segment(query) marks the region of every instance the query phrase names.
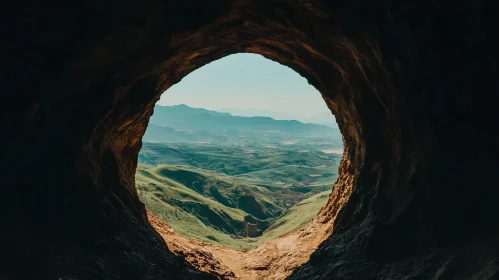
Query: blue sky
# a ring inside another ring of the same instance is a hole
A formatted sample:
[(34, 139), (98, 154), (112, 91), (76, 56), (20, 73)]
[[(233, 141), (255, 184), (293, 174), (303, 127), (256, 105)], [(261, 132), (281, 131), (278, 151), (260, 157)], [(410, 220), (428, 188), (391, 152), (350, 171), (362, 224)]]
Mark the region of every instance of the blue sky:
[(329, 111), (319, 92), (315, 88), (308, 84), (307, 80), (288, 67), (267, 59), (260, 55), (243, 53), (228, 56), (211, 63), (194, 71), (177, 84), (168, 89), (162, 96), (158, 104), (163, 105), (170, 105), (185, 104), (192, 107), (216, 110), (221, 108), (252, 109), (261, 109), (287, 113), (302, 117), (307, 117), (327, 112)]

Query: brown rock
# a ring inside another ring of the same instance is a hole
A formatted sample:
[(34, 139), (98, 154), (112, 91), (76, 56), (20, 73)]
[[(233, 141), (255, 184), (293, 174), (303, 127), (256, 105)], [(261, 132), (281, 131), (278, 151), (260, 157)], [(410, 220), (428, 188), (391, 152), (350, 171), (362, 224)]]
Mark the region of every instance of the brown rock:
[(150, 226), (143, 203), (138, 200), (134, 184), (134, 176), (141, 139), (160, 94), (192, 71), (216, 59), (238, 52), (255, 52), (292, 68), (319, 90), (338, 121), (349, 154), (342, 164), (338, 186), (318, 218), (335, 224), (331, 236), (321, 244), (309, 261), (291, 274), (290, 279), (400, 279), (404, 277), (423, 279), (491, 279), (498, 276), (499, 196), (497, 112), (499, 108), (496, 70), (499, 61), (496, 42), (497, 10), (492, 1), (458, 2), (451, 4), (439, 0), (426, 2), (344, 1), (217, 0), (213, 1), (90, 1), (21, 1), (9, 3), (4, 21), (4, 78), (2, 96), (1, 176), (3, 185), (1, 247), (4, 279), (197, 279), (212, 278), (171, 253), (160, 235)]

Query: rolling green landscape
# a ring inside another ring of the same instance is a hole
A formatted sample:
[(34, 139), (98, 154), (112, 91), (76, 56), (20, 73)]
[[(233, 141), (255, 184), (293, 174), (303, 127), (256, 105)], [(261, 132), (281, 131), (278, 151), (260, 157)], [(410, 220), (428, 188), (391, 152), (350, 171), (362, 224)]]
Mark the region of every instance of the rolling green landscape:
[[(176, 106), (157, 106), (144, 137), (136, 174), (136, 185), (140, 198), (151, 212), (170, 225), (177, 233), (218, 245), (240, 250), (248, 250), (263, 242), (273, 239), (302, 226), (313, 219), (326, 202), (336, 179), (342, 148), (341, 136), (337, 128), (314, 124), (306, 124), (296, 121), (280, 121), (265, 117), (242, 117), (180, 105)], [(244, 231), (245, 223), (257, 224), (260, 231), (257, 237), (248, 238)]]

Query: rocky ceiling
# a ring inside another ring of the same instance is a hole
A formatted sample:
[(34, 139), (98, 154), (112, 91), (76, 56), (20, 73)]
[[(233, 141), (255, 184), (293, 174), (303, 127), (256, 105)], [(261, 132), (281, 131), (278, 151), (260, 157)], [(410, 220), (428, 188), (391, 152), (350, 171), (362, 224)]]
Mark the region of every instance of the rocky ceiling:
[[(134, 184), (134, 174), (142, 137), (155, 104), (162, 92), (202, 65), (230, 54), (241, 52), (257, 53), (294, 69), (320, 91), (337, 120), (349, 149), (349, 165), (341, 169), (353, 174), (352, 195), (337, 216), (332, 235), (320, 245), (309, 261), (291, 275), (289, 279), (491, 279), (499, 275), (499, 254), (498, 89), (496, 76), (498, 63), (496, 7), (480, 1), (448, 3), (444, 1), (313, 1), (254, 0), (172, 1), (29, 1), (7, 4), (7, 15), (3, 17), (4, 67), (2, 101), (1, 175), (3, 188), (1, 199), (2, 227), (0, 238), (4, 268), (0, 273), (1, 279), (210, 279), (214, 276), (196, 271), (180, 258), (174, 256), (148, 222), (143, 204), (138, 200)], [(328, 209), (338, 211), (333, 193)]]

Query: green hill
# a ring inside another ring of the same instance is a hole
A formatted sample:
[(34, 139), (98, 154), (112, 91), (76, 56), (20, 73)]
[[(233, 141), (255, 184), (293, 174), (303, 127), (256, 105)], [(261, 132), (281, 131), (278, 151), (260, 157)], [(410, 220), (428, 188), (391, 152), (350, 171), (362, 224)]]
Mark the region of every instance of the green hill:
[(240, 240), (244, 235), (244, 222), (257, 223), (261, 229), (265, 229), (271, 224), (272, 220), (279, 216), (283, 211), (280, 207), (273, 204), (269, 198), (265, 196), (265, 192), (254, 186), (241, 186), (230, 183), (219, 177), (176, 167), (163, 165), (154, 167), (139, 164), (136, 175), (136, 185), (140, 197), (150, 211), (169, 224), (180, 234), (221, 245), (222, 244), (237, 249), (245, 249), (250, 247)]
[[(190, 171), (171, 166), (161, 166), (155, 167), (139, 164), (136, 176), (136, 184), (140, 198), (151, 212), (170, 225), (179, 234), (218, 245), (240, 250), (248, 250), (263, 242), (276, 238), (286, 233), (301, 227), (313, 219), (321, 208), (326, 204), (330, 191), (322, 192), (303, 200), (292, 207), (280, 217), (275, 216), (265, 220), (256, 217), (242, 209), (227, 206), (215, 198), (200, 194), (201, 190), (194, 187), (189, 188), (175, 180), (164, 176), (175, 174), (181, 181), (188, 173), (194, 176), (187, 181), (200, 180), (207, 180), (204, 174)], [(244, 222), (258, 223), (263, 230), (263, 235), (257, 239), (244, 237)], [(270, 194), (269, 190), (254, 187), (247, 195), (259, 200), (266, 194)], [(210, 183), (221, 182), (222, 194), (234, 187), (224, 180), (216, 178)], [(283, 211), (277, 206), (265, 201), (267, 205)], [(240, 204), (237, 199), (229, 203)]]
[(326, 205), (331, 191), (324, 191), (302, 201), (290, 208), (286, 214), (274, 222), (263, 234), (258, 241), (260, 243), (274, 239), (291, 231), (302, 227), (316, 217), (321, 208)]
[(278, 216), (282, 213), (282, 209), (278, 206), (274, 205), (270, 200), (267, 193), (263, 194), (260, 189), (254, 186), (238, 184), (234, 181), (229, 181), (230, 177), (216, 174), (212, 172), (208, 173), (204, 171), (177, 167), (166, 165), (161, 165), (151, 169), (154, 174), (173, 180), (192, 190), (206, 198), (209, 198), (222, 204), (228, 207), (240, 209), (251, 215), (260, 219), (266, 219)]

